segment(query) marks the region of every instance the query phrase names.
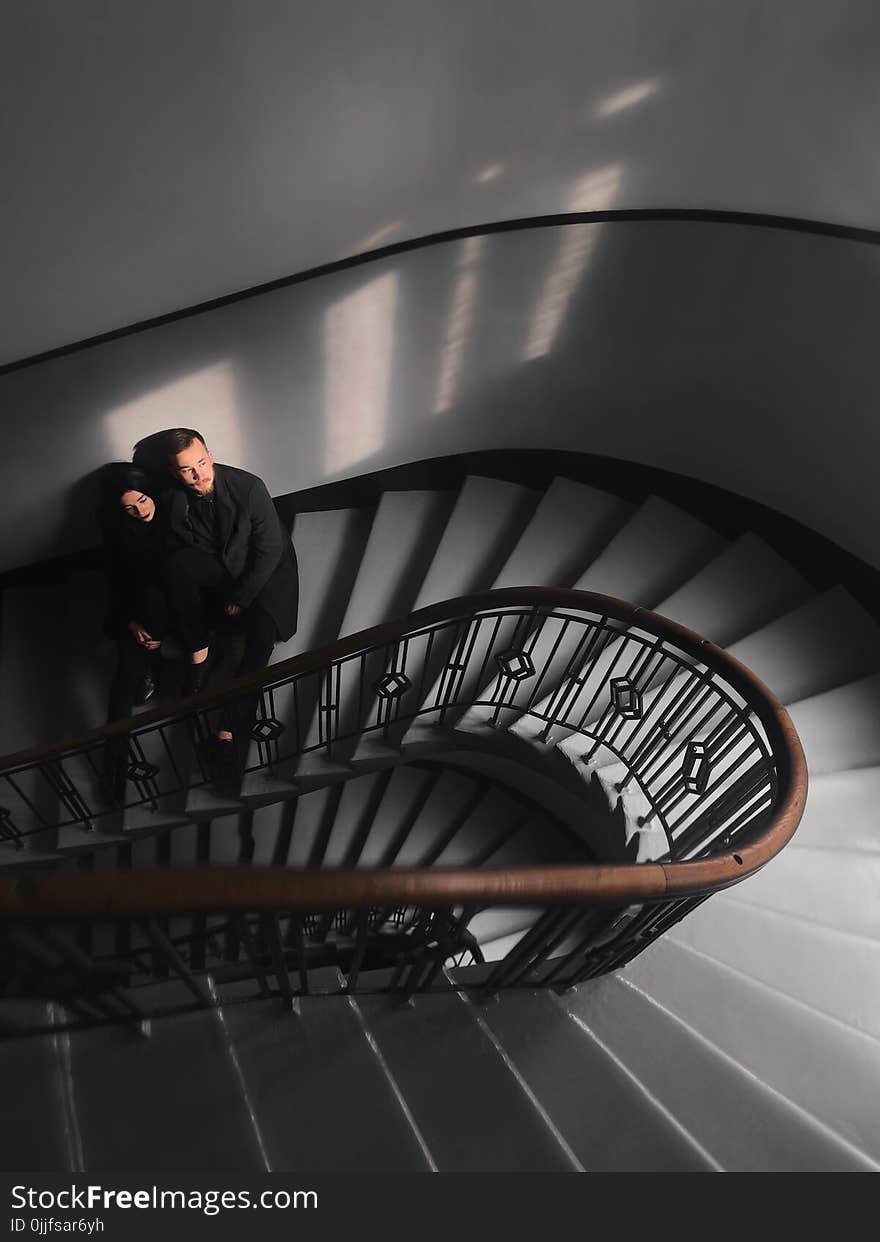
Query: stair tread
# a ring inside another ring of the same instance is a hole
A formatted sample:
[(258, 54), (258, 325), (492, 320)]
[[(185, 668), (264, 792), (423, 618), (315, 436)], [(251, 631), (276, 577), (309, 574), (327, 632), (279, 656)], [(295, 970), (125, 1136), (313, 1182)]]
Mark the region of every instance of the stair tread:
[(500, 993), (495, 1003), (477, 1007), (482, 1020), (490, 1027), (546, 1112), (587, 1171), (697, 1171), (711, 1168), (707, 1161), (608, 1054), (594, 1041), (588, 1038), (546, 993), (519, 989)]
[(799, 573), (764, 541), (749, 531), (733, 542), (688, 581), (656, 606), (658, 613), (688, 627), (719, 645), (726, 645), (751, 633), (804, 602), (814, 592)]
[(821, 850), (797, 851), (785, 849), (749, 880), (727, 892), (728, 899), (796, 915), (838, 930), (880, 941), (880, 856), (865, 855), (854, 851)]
[(71, 1056), (86, 1169), (135, 1170), (144, 1168), (261, 1171), (265, 1168), (247, 1106), (216, 1011), (202, 1010), (177, 1016), (173, 1021), (154, 1019), (148, 1041), (116, 1028), (96, 1028), (71, 1041)]
[(340, 635), (348, 635), (381, 623), (389, 617), (403, 615), (408, 611), (419, 588), (427, 549), (433, 552), (437, 540), (436, 529), (443, 530), (452, 499), (446, 492), (414, 491), (384, 492), (379, 504), (340, 628)]
[(766, 1083), (875, 1159), (880, 1159), (880, 1114), (867, 1084), (880, 1080), (880, 1043), (740, 972), (663, 937), (627, 966), (623, 975)]
[(531, 519), (493, 583), (494, 588), (521, 586), (567, 586), (574, 582), (631, 514), (634, 507), (618, 497), (562, 476), (557, 476), (544, 492)]
[(276, 645), (273, 663), (299, 651), (308, 651), (332, 641), (338, 635), (345, 608), (369, 534), (374, 512), (371, 508), (347, 508), (343, 509), (298, 513), (294, 519), (292, 541), (296, 550), (300, 582), (297, 632), (289, 643)]
[(492, 584), (495, 568), (538, 500), (535, 490), (502, 480), (470, 475), (465, 479), (413, 604), (413, 611), (443, 600), (486, 589)]
[(787, 705), (788, 711), (803, 746), (810, 776), (880, 765), (880, 675), (875, 674)]
[[(4, 1075), (3, 1108), (4, 1124), (0, 1129), (0, 1167), (10, 1171), (35, 1170), (66, 1172), (72, 1167), (70, 1154), (64, 1141), (66, 1128), (62, 1094), (58, 1087), (59, 1076), (66, 1074), (61, 1053), (65, 1035), (58, 1033), (7, 1040), (3, 1042)], [(46, 1020), (51, 1024), (52, 1005), (41, 1005)]]
[(880, 767), (863, 768), (814, 776), (810, 783), (809, 794), (800, 824), (788, 849), (815, 848), (866, 850), (880, 851), (880, 826), (876, 810), (880, 802)]
[(679, 508), (655, 496), (649, 496), (574, 584), (577, 589), (605, 594), (650, 608), (689, 578), (721, 550), (724, 544), (723, 538), (702, 522)]
[(620, 979), (609, 975), (562, 999), (564, 1007), (618, 1057), (661, 1105), (665, 1106), (697, 1143), (728, 1171), (760, 1171), (853, 1170), (867, 1164), (763, 1084), (744, 1072), (740, 1066)]
[(348, 1001), (343, 998), (299, 997), (297, 1015), (282, 1012), (278, 1000), (224, 1006), (224, 1018), (260, 1128), (272, 1171), (418, 1172), (427, 1166), (415, 1134), (409, 1125)]
[(729, 647), (730, 654), (741, 661), (785, 703), (791, 703), (843, 684), (876, 670), (880, 661), (880, 630), (871, 616), (842, 587), (835, 587), (808, 601)]
[(753, 906), (746, 912), (741, 903), (733, 903), (722, 894), (716, 894), (667, 934), (671, 940), (699, 950), (856, 1029), (880, 1037), (880, 992), (875, 983), (880, 974), (880, 946), (877, 942), (816, 924), (798, 917)]
[(357, 997), (357, 1004), (397, 1083), (440, 1171), (564, 1171), (572, 1168), (547, 1126), (507, 1069), (494, 1046), (468, 1012), (464, 1001), (452, 991), (438, 994), (418, 994), (413, 1008), (395, 1007), (387, 997)]

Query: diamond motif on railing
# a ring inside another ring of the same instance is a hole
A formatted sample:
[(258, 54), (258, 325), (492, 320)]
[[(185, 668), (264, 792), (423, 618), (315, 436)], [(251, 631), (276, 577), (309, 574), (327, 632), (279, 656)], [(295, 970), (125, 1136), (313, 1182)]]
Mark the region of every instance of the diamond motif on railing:
[(150, 779), (156, 776), (159, 772), (159, 768), (145, 761), (137, 761), (129, 766), (127, 773), (128, 777), (136, 781), (142, 782)]
[(706, 743), (691, 741), (685, 751), (682, 767), (682, 776), (686, 791), (702, 795), (708, 784), (711, 766), (711, 762)]
[(275, 740), (285, 731), (286, 726), (273, 718), (265, 718), (258, 721), (251, 730), (251, 737), (255, 740), (263, 743)]
[(626, 719), (639, 719), (642, 714), (642, 695), (638, 688), (631, 683), (627, 677), (612, 680), (610, 688), (611, 702), (617, 714)]
[(409, 678), (400, 672), (388, 674), (374, 684), (374, 689), (380, 698), (390, 700), (400, 697), (412, 684)]
[(526, 679), (535, 674), (535, 668), (530, 658), (525, 652), (512, 650), (500, 654), (495, 657), (498, 667), (504, 675), (518, 682)]

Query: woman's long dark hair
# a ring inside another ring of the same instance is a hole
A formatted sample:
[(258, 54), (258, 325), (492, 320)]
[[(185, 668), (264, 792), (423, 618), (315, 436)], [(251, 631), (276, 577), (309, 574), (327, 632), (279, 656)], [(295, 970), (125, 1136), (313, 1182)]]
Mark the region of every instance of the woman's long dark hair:
[(160, 496), (165, 487), (156, 476), (130, 463), (122, 462), (114, 462), (108, 464), (104, 469), (101, 480), (101, 517), (104, 521), (128, 518), (120, 504), (120, 498), (125, 492), (133, 491), (150, 497), (154, 502), (158, 502)]

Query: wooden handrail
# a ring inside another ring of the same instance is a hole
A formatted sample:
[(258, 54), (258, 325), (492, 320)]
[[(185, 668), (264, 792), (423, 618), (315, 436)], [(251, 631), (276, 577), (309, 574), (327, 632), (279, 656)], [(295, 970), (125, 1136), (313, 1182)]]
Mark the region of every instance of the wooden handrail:
[(805, 756), (790, 718), (781, 703), (745, 665), (690, 629), (650, 611), (608, 596), (558, 588), (508, 588), (483, 592), (429, 606), (405, 618), (384, 623), (175, 704), (172, 711), (162, 707), (63, 741), (0, 758), (0, 772), (47, 759), (196, 710), (208, 709), (299, 674), (314, 672), (333, 662), (441, 622), (467, 620), (486, 609), (533, 608), (584, 610), (633, 625), (665, 638), (718, 673), (743, 696), (766, 730), (777, 769), (779, 800), (768, 826), (749, 844), (709, 859), (679, 863), (599, 864), (493, 869), (404, 869), (368, 870), (205, 867), (84, 873), (26, 872), (0, 876), (0, 918), (27, 919), (269, 909), (316, 910), (364, 905), (411, 904), (606, 902), (641, 902), (696, 895), (726, 888), (754, 873), (780, 851), (796, 830), (806, 801), (808, 780)]

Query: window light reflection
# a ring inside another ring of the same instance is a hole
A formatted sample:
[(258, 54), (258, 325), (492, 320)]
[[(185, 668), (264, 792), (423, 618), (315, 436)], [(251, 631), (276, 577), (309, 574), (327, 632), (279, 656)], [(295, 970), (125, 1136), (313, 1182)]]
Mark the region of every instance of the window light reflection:
[(474, 236), (464, 240), (460, 247), (456, 264), (456, 276), (442, 350), (433, 410), (434, 415), (445, 413), (452, 407), (459, 388), (466, 345), (472, 333), (478, 286), (478, 270), (485, 248), (485, 236)]
[[(527, 361), (546, 355), (554, 345), (571, 298), (585, 270), (596, 243), (600, 225), (584, 223), (563, 226), (556, 257), (544, 283), (541, 294), (532, 316), (523, 358)], [(613, 165), (584, 176), (578, 181), (566, 206), (567, 211), (595, 211), (608, 209), (615, 198), (621, 180), (621, 167)]]
[(325, 359), (325, 471), (332, 475), (376, 453), (384, 445), (389, 409), (389, 390), (394, 326), (398, 289), (398, 273), (391, 272), (363, 286), (329, 308), (324, 317)]

